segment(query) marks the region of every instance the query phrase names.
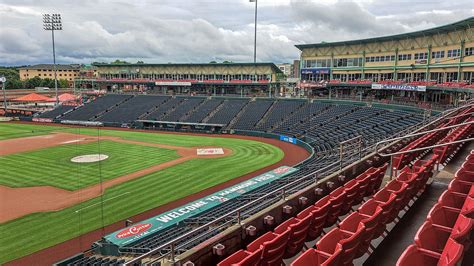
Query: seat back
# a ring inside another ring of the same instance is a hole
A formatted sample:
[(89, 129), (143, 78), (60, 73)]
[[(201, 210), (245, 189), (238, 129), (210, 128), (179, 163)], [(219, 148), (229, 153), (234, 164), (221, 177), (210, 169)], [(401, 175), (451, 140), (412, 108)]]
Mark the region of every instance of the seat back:
[(452, 266), (456, 265), (462, 260), (464, 247), (460, 244), (453, 240), (453, 239), (449, 238), (443, 251), (440, 257), (438, 265), (441, 266)]
[(415, 243), (418, 247), (439, 253), (441, 253), (450, 235), (449, 231), (442, 230), (436, 227), (434, 227), (430, 221), (426, 221), (419, 229), (415, 236)]
[(417, 247), (416, 245), (412, 244), (404, 251), (398, 260), (396, 264), (396, 266), (403, 266), (424, 265), (437, 265), (440, 255), (435, 253), (425, 252)]
[(437, 225), (443, 227), (447, 229), (452, 229), (454, 225), (459, 214), (459, 212), (455, 211), (452, 209), (447, 208), (437, 203), (433, 207), (428, 214), (428, 216), (427, 220), (431, 222), (433, 225)]
[(276, 236), (272, 241), (264, 242), (262, 246), (263, 250), (261, 264), (264, 265), (277, 265), (281, 264), (284, 254), (286, 247), (291, 231), (290, 228), (284, 232)]

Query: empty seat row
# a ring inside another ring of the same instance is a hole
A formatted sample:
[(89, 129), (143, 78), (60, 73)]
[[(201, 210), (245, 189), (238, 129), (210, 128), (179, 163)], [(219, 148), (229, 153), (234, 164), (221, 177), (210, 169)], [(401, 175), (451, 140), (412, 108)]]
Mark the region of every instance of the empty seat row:
[(289, 258), (299, 253), (302, 249), (306, 241), (313, 240), (320, 236), (324, 228), (331, 226), (336, 223), (338, 217), (347, 213), (355, 205), (361, 202), (364, 197), (373, 194), (381, 183), (387, 167), (386, 163), (385, 165), (379, 168), (371, 168), (366, 171), (354, 179), (350, 180), (344, 185), (334, 190), (328, 195), (318, 200), (315, 204), (308, 207), (279, 225), (272, 231), (266, 233), (247, 245), (247, 249), (237, 251), (219, 263), (218, 266), (233, 265), (281, 265), (283, 258)]
[(469, 250), (474, 238), (472, 233), (474, 229), (474, 171), (469, 171), (474, 169), (474, 151), (472, 151), (462, 166), (456, 173), (448, 188), (441, 196), (429, 212), (425, 221), (417, 232), (414, 240), (414, 244), (408, 246), (396, 264), (400, 266), (411, 265), (456, 265), (461, 263), (464, 251)]
[[(442, 139), (439, 143), (440, 144), (453, 142), (468, 138), (474, 133), (474, 124), (468, 124), (463, 126), (457, 127), (447, 134), (447, 136)], [(453, 144), (434, 148), (434, 153), (439, 155), (439, 163), (445, 164), (449, 156), (454, 156), (462, 144), (463, 143)], [(474, 118), (466, 119), (466, 122), (470, 122), (474, 121)]]
[(292, 264), (293, 266), (332, 265), (352, 265), (354, 259), (358, 258), (364, 255), (368, 250), (372, 240), (382, 236), (386, 229), (386, 225), (395, 220), (401, 210), (407, 206), (410, 200), (423, 190), (427, 180), (432, 174), (436, 158), (419, 163), (413, 169), (405, 168), (399, 176), (390, 182), (373, 196), (360, 206), (357, 211), (352, 213), (339, 223), (338, 227), (334, 228), (322, 237), (316, 244), (315, 248), (309, 249), (299, 257)]

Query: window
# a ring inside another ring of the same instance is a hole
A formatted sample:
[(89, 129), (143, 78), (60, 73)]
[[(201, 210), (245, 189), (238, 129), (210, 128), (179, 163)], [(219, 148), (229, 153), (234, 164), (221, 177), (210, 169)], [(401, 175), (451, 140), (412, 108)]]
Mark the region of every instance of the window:
[(416, 60), (420, 60), (427, 59), (428, 57), (428, 53), (415, 53), (414, 55), (414, 59)]
[(341, 58), (337, 59), (334, 59), (333, 66), (336, 67), (355, 67), (362, 66), (362, 64), (363, 58)]
[(412, 56), (411, 54), (399, 54), (398, 56), (398, 60), (401, 61), (411, 60)]
[(432, 52), (432, 58), (436, 59), (440, 58), (444, 58), (445, 56), (445, 51), (434, 51), (436, 52)]
[(448, 50), (447, 55), (448, 58), (459, 57), (460, 55), (461, 50), (459, 49), (454, 49), (452, 50)]
[(464, 56), (469, 56), (474, 55), (474, 47), (468, 47), (470, 48), (465, 48), (465, 52)]

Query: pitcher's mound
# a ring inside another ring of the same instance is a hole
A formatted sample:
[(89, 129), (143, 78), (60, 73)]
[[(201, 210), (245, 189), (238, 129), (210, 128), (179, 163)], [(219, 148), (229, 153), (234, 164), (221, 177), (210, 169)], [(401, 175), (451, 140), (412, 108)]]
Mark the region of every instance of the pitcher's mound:
[(89, 163), (96, 162), (104, 160), (105, 160), (110, 156), (103, 154), (92, 154), (88, 155), (83, 155), (75, 157), (71, 159), (71, 162), (78, 163)]

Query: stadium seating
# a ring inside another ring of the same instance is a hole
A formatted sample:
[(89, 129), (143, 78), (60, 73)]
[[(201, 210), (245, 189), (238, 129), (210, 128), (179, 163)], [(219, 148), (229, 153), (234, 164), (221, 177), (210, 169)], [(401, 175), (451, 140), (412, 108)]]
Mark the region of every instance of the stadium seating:
[(67, 114), (62, 117), (63, 120), (69, 120), (86, 121), (95, 119), (99, 114), (103, 113), (112, 108), (119, 106), (119, 104), (133, 97), (134, 96), (128, 95), (116, 95), (112, 94), (105, 96), (99, 97), (95, 100), (89, 103), (87, 103), (83, 106)]
[(41, 113), (42, 114), (38, 115), (38, 118), (45, 118), (54, 119), (64, 114), (69, 111), (73, 110), (75, 106), (59, 105), (52, 110), (47, 112)]
[[(404, 252), (398, 261), (397, 266), (412, 265), (423, 262), (423, 265), (456, 265), (462, 261), (464, 251), (469, 249), (472, 243), (472, 232), (474, 228), (474, 220), (472, 216), (474, 212), (474, 191), (472, 183), (459, 180), (460, 176), (459, 173), (465, 171), (464, 166), (474, 161), (474, 157), (469, 155), (462, 166), (456, 173), (453, 180), (429, 212), (425, 221), (419, 229), (415, 237), (414, 244), (409, 246)], [(448, 145), (447, 149), (452, 149)]]

